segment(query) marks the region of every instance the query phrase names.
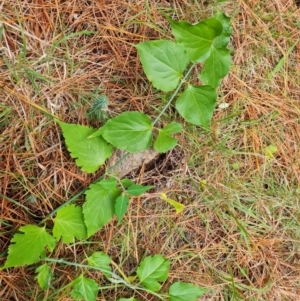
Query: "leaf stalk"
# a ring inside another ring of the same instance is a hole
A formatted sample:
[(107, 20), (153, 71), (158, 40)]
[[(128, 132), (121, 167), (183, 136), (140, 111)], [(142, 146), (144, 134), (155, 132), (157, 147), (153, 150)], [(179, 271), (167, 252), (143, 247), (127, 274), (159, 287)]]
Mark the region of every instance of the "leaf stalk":
[(183, 84), (185, 83), (194, 67), (197, 64), (193, 63), (186, 73), (185, 75), (180, 82), (176, 89), (173, 93), (169, 100), (165, 106), (155, 119), (152, 124), (153, 124), (153, 126), (157, 123), (168, 107), (170, 106), (174, 99), (177, 95)]

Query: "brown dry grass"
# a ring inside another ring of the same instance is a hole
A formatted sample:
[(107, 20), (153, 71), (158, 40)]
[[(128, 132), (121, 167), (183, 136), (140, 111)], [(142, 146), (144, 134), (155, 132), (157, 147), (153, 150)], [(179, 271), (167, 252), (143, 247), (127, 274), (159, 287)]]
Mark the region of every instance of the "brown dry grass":
[[(139, 261), (146, 255), (161, 253), (172, 261), (170, 278), (166, 286), (178, 279), (211, 289), (202, 300), (299, 300), (300, 288), (300, 233), (299, 229), (300, 209), (299, 185), (300, 179), (300, 128), (299, 124), (300, 102), (300, 42), (294, 49), (279, 71), (271, 78), (267, 78), (280, 59), (299, 38), (299, 11), (292, 0), (260, 1), (256, 0), (240, 1), (220, 5), (233, 19), (234, 35), (232, 40), (233, 68), (220, 89), (220, 101), (229, 103), (228, 110), (217, 109), (214, 118), (212, 136), (207, 135), (188, 125), (177, 150), (164, 157), (156, 168), (133, 175), (142, 183), (156, 183), (158, 191), (164, 191), (187, 206), (182, 215), (176, 216), (168, 206), (151, 195), (134, 201), (121, 227), (113, 221), (90, 240), (94, 243), (71, 246), (59, 245), (52, 256), (79, 262), (95, 250), (104, 250), (118, 263), (127, 274), (133, 274)], [(154, 109), (161, 106), (159, 96), (145, 80), (134, 46), (139, 41), (171, 36), (163, 14), (193, 22), (211, 15), (211, 6), (197, 1), (121, 1), (105, 0), (83, 1), (5, 0), (0, 3), (0, 21), (3, 27), (0, 52), (1, 112), (7, 111), (0, 119), (1, 251), (6, 250), (14, 233), (21, 225), (40, 222), (45, 216), (84, 188), (101, 174), (86, 175), (77, 168), (64, 147), (59, 128), (37, 108), (42, 107), (66, 122), (88, 123), (85, 113), (93, 98), (97, 87), (108, 96), (110, 113), (115, 115), (125, 110), (137, 110), (155, 115)], [(34, 280), (34, 266), (2, 271), (0, 277), (0, 299), (5, 301), (14, 300), (71, 300), (67, 290), (60, 290), (79, 274), (74, 268), (56, 265), (53, 288), (45, 292), (40, 291)], [(117, 300), (119, 296), (130, 297), (130, 292), (121, 289), (99, 293), (99, 300)], [(275, 145), (278, 149), (273, 159), (265, 157), (264, 149), (270, 145)], [(101, 275), (89, 272), (88, 276), (105, 281)], [(150, 296), (137, 296), (141, 300), (152, 300)], [(6, 259), (4, 251), (1, 256), (1, 264)]]

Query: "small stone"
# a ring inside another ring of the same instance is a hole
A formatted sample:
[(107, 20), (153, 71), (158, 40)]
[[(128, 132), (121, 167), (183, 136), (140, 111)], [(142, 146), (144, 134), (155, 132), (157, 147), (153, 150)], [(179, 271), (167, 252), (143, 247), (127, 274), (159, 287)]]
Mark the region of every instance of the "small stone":
[[(116, 150), (113, 155), (109, 160), (107, 166), (108, 169), (112, 169), (110, 173), (115, 175), (120, 178), (122, 178), (134, 170), (141, 167), (144, 164), (146, 164), (150, 162), (156, 158), (159, 154), (160, 153), (156, 152), (153, 148), (151, 148), (142, 152), (132, 153), (131, 153), (126, 156), (127, 152), (126, 151)], [(125, 156), (124, 160), (121, 159)], [(114, 167), (112, 166), (117, 165)]]

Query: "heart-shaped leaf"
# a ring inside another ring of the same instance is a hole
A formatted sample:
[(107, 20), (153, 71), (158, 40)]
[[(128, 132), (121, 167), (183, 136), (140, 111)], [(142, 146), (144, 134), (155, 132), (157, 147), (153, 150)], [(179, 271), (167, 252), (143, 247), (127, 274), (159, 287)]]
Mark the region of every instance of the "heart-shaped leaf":
[(111, 273), (108, 272), (112, 272), (112, 269), (110, 265), (111, 261), (111, 259), (108, 255), (103, 252), (94, 252), (91, 256), (87, 258), (89, 265), (94, 266), (100, 268), (103, 273), (106, 277), (111, 277)]
[(172, 32), (175, 37), (177, 42), (182, 45), (189, 55), (191, 61), (196, 62), (202, 62), (210, 56), (211, 51), (211, 47), (213, 43), (214, 39), (222, 33), (223, 29), (221, 22), (215, 18), (210, 18), (198, 23), (194, 25), (184, 21), (176, 22), (169, 18), (168, 19), (171, 26)]
[(233, 29), (230, 22), (231, 20), (231, 18), (226, 16), (225, 14), (219, 11), (214, 17), (220, 21), (223, 27), (223, 30), (221, 35), (217, 37), (216, 38), (213, 42), (213, 45), (217, 48), (226, 48), (228, 45), (230, 40), (231, 34), (232, 36)]
[(82, 299), (86, 301), (96, 301), (96, 299), (98, 291), (98, 286), (96, 282), (92, 279), (85, 277), (82, 274), (73, 281), (73, 289), (71, 293), (71, 296), (77, 301), (82, 300)]
[(190, 283), (179, 282), (175, 282), (170, 286), (169, 291), (169, 297), (170, 301), (195, 301), (201, 296), (207, 292), (207, 289), (201, 288), (194, 285)]
[(206, 128), (209, 126), (213, 113), (215, 107), (216, 101), (217, 96), (214, 88), (210, 86), (198, 86), (188, 85), (188, 86), (178, 99), (177, 98), (176, 104), (176, 108), (180, 115), (189, 122), (196, 125), (202, 126)]
[(147, 257), (142, 261), (137, 270), (137, 275), (141, 283), (147, 288), (152, 291), (157, 291), (159, 290), (161, 286), (158, 281), (162, 282), (166, 280), (168, 276), (168, 272), (170, 267), (170, 260), (169, 260), (165, 258), (159, 254), (152, 257), (151, 256)]
[(157, 152), (164, 153), (172, 149), (176, 146), (177, 142), (177, 139), (172, 137), (171, 134), (182, 131), (182, 125), (176, 122), (172, 122), (162, 129), (159, 129), (159, 133), (157, 138), (154, 143), (153, 147)]
[(179, 82), (182, 77), (184, 71), (189, 63), (189, 57), (181, 46), (171, 41), (163, 40), (156, 40), (158, 41), (142, 42), (135, 46), (137, 48), (144, 71), (148, 78), (152, 83), (154, 87), (158, 89), (166, 92), (171, 91), (176, 88)]
[(104, 126), (90, 136), (89, 138), (91, 138), (102, 135), (105, 140), (110, 143), (114, 146), (122, 150), (126, 150), (131, 153), (136, 152), (142, 151), (146, 149), (151, 145), (152, 139), (152, 124), (150, 118), (145, 114), (138, 112), (132, 111), (134, 112), (125, 112), (112, 119), (108, 120)]
[(231, 61), (230, 51), (228, 49), (224, 48), (218, 48), (212, 47), (211, 55), (210, 56), (205, 62), (202, 71), (199, 76), (200, 79), (204, 85), (210, 85), (215, 88), (218, 87), (221, 82), (222, 78), (227, 75), (230, 69)]

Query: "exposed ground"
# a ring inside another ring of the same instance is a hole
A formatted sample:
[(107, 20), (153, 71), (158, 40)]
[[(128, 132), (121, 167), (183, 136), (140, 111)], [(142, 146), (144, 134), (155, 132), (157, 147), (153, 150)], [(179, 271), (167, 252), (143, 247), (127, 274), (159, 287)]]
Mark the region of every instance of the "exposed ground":
[[(241, 0), (218, 3), (211, 1), (173, 0), (167, 1), (83, 0), (1, 0), (0, 5), (0, 136), (0, 264), (4, 263), (9, 241), (20, 226), (38, 222), (102, 174), (103, 169), (93, 175), (87, 175), (78, 169), (65, 148), (60, 129), (41, 108), (67, 122), (99, 126), (98, 122), (88, 121), (86, 113), (95, 99), (104, 93), (109, 99), (109, 116), (115, 116), (124, 110), (139, 110), (155, 117), (162, 107), (161, 94), (152, 88), (143, 73), (134, 44), (145, 40), (170, 37), (170, 31), (164, 15), (193, 22), (206, 18), (219, 8), (231, 16), (234, 32), (231, 43), (233, 62), (230, 74), (225, 78), (219, 91), (219, 103), (229, 103), (228, 109), (217, 108), (213, 118), (211, 134), (187, 124), (176, 149), (128, 175), (141, 184), (156, 184), (156, 193), (133, 201), (122, 225), (112, 221), (87, 242), (67, 246), (60, 243), (53, 256), (79, 262), (95, 250), (105, 250), (128, 275), (133, 274), (139, 262), (145, 255), (162, 254), (171, 260), (171, 272), (166, 286), (178, 279), (208, 288), (209, 292), (200, 300), (240, 300), (275, 301), (300, 299), (300, 123), (300, 10), (293, 0)], [(0, 301), (72, 300), (65, 286), (81, 272), (71, 267), (56, 265), (54, 269), (55, 277), (49, 290), (41, 291), (35, 281), (34, 266), (0, 271)], [(161, 191), (186, 205), (185, 211), (177, 216), (169, 206), (156, 196)], [(129, 290), (112, 290), (99, 292), (98, 300), (116, 300), (121, 297), (131, 297)], [(182, 121), (171, 108), (162, 118), (162, 122), (172, 119)], [(105, 281), (99, 273), (88, 273), (98, 281)], [(139, 300), (154, 300), (152, 296), (136, 295)], [(84, 201), (82, 196), (76, 202)]]

